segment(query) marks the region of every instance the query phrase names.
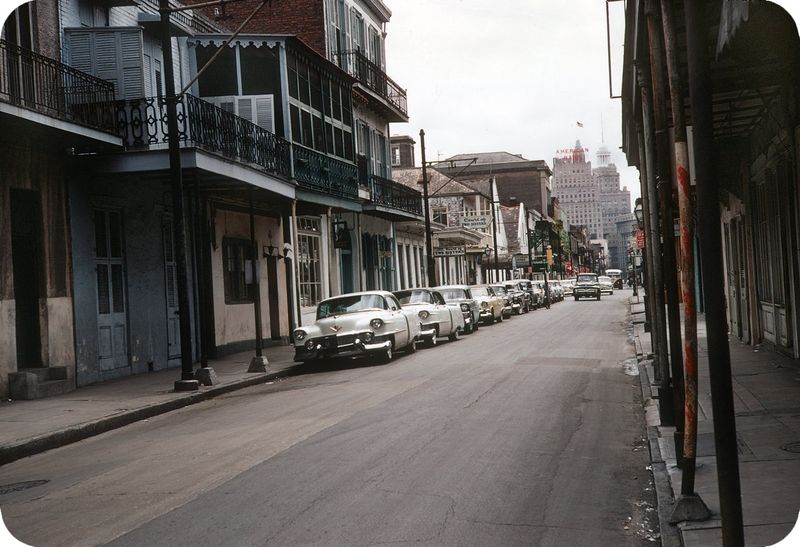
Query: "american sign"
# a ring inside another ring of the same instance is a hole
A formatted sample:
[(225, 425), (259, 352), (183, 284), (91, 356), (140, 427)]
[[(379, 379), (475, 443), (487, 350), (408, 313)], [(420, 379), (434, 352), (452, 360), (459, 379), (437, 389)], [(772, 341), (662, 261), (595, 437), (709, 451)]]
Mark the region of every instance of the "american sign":
[(556, 154), (571, 154), (576, 151), (590, 152), (588, 148), (568, 148), (566, 149), (560, 149), (556, 150)]
[(455, 247), (433, 248), (433, 257), (439, 257), (460, 256), (465, 254), (465, 247), (459, 246), (460, 247)]
[(492, 218), (491, 215), (480, 215), (476, 216), (461, 216), (461, 226), (465, 228), (472, 228), (479, 229), (487, 227), (491, 222)]

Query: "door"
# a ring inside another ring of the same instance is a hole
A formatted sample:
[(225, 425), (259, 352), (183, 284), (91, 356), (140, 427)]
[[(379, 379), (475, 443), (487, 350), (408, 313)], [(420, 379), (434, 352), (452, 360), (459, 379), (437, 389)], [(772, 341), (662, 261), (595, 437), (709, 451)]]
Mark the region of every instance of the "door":
[(343, 294), (352, 293), (354, 290), (354, 283), (353, 268), (352, 251), (349, 249), (342, 249), (340, 258), (341, 284), (341, 289)]
[(94, 214), (95, 236), (95, 260), (98, 330), (98, 359), (100, 372), (111, 372), (129, 367), (127, 346), (126, 306), (121, 214), (117, 211), (95, 210)]
[(10, 189), (10, 196), (12, 257), (14, 282), (14, 294), (16, 311), (15, 320), (17, 355), (17, 369), (41, 366), (40, 298), (42, 281), (41, 244), (41, 225), (40, 196), (38, 192), (26, 190)]
[(180, 337), (180, 328), (179, 307), (177, 291), (177, 267), (175, 257), (175, 251), (172, 219), (165, 218), (162, 225), (165, 271), (167, 336), (168, 344), (168, 359), (178, 358), (181, 354)]
[(274, 256), (269, 256), (266, 258), (267, 266), (267, 276), (268, 298), (269, 308), (270, 336), (272, 340), (280, 340), (280, 314), (278, 292), (278, 258)]

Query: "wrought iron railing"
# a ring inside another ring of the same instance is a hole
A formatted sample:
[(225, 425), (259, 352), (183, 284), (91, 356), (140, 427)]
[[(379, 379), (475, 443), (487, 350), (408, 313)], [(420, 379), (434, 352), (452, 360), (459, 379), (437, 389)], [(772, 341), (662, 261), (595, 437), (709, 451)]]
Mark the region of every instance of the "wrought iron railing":
[[(249, 165), (261, 170), (288, 178), (291, 176), (290, 143), (257, 125), (192, 95), (183, 95), (177, 103), (178, 139), (187, 146), (194, 146)], [(118, 133), (123, 139), (123, 144), (129, 148), (164, 148), (168, 146), (167, 131), (166, 101), (164, 97), (142, 98), (116, 102), (116, 116)]]
[(321, 153), (294, 143), (293, 147), (294, 159), (294, 174), (299, 186), (308, 189), (332, 194), (338, 196), (357, 199), (358, 195), (357, 165), (336, 159)]
[(361, 83), (373, 91), (393, 105), (407, 117), (407, 93), (395, 82), (377, 65), (371, 61), (359, 51), (346, 51), (337, 54), (340, 66)]
[(62, 63), (0, 39), (0, 100), (56, 118), (107, 131), (113, 132), (114, 126), (113, 106), (114, 102), (114, 87), (112, 83), (95, 77)]
[(383, 178), (375, 175), (370, 175), (370, 199), (372, 203), (390, 207), (421, 216), (423, 211), (422, 206), (422, 197), (420, 192), (392, 180)]

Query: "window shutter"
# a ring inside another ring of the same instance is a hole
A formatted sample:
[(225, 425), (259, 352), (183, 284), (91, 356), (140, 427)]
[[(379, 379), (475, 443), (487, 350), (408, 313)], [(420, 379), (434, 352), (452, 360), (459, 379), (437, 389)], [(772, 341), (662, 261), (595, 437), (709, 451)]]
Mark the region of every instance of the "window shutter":
[(237, 97), (237, 115), (242, 118), (243, 118), (252, 123), (255, 123), (254, 119), (253, 110), (253, 102), (252, 98), (248, 97)]
[(65, 29), (65, 36), (68, 43), (68, 65), (114, 84), (116, 99), (144, 97), (144, 63), (142, 47), (142, 33), (140, 28), (121, 28), (106, 27), (95, 29)]
[(266, 95), (268, 96), (257, 97), (255, 98), (256, 114), (256, 123), (261, 127), (273, 133), (274, 133), (274, 99), (272, 95)]

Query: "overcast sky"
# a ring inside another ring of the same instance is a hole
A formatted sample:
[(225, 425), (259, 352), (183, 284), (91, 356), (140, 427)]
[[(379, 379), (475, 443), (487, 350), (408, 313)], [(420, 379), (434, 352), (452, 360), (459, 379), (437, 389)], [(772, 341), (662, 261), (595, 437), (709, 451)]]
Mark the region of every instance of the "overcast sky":
[[(589, 150), (588, 158), (596, 165), (595, 153), (601, 142), (601, 116), (605, 143), (621, 175), (621, 184), (631, 190), (631, 203), (640, 195), (637, 170), (627, 166), (621, 147), (621, 100), (609, 98), (605, 3), (601, 0), (571, 0), (565, 3), (544, 0), (385, 0), (393, 15), (387, 27), (387, 74), (408, 92), (409, 124), (391, 124), (392, 135), (409, 134), (417, 141), (417, 161), (419, 165), (419, 129), (425, 129), (427, 161), (463, 153), (506, 151), (533, 160), (544, 160), (551, 166), (557, 149), (573, 147), (577, 138)], [(612, 64), (615, 80), (614, 93), (618, 95), (623, 37), (622, 2), (612, 2), (612, 49), (617, 57)]]

